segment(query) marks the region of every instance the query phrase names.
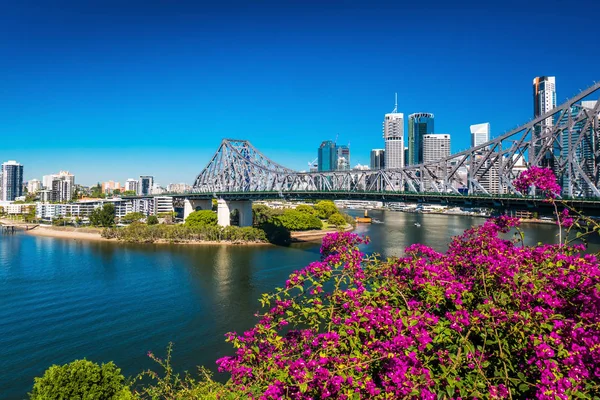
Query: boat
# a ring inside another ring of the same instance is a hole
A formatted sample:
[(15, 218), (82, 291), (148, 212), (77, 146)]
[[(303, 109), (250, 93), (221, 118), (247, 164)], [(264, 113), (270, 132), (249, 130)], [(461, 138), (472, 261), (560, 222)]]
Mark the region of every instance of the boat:
[(372, 223), (379, 224), (383, 224), (383, 221), (381, 221), (377, 219), (372, 219)]
[(416, 223), (415, 221), (414, 226), (419, 227), (421, 227), (421, 224), (417, 222)]
[(369, 211), (365, 210), (364, 215), (364, 217), (356, 217), (355, 220), (358, 223), (372, 223), (372, 218), (368, 216), (368, 212)]

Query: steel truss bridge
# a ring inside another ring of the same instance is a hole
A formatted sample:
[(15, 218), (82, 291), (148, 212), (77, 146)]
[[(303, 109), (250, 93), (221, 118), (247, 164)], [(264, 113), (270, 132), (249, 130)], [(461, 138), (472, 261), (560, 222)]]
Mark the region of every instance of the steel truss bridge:
[(458, 199), (462, 202), (473, 200), (479, 203), (484, 199), (489, 202), (500, 201), (520, 202), (531, 198), (532, 193), (521, 193), (511, 184), (519, 172), (532, 165), (550, 167), (556, 174), (563, 189), (562, 196), (576, 203), (600, 203), (600, 83), (594, 85), (547, 113), (488, 142), (434, 162), (412, 165), (399, 169), (334, 171), (324, 172), (297, 172), (272, 161), (246, 140), (224, 139), (215, 154), (195, 180), (190, 196), (201, 198), (212, 196), (245, 199), (271, 198), (276, 196), (291, 198), (349, 198), (393, 201), (439, 199)]

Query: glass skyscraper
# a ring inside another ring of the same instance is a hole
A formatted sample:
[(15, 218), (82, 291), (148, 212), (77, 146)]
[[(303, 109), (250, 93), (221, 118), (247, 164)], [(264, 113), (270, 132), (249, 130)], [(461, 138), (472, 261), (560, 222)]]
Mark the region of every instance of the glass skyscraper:
[(15, 161), (9, 161), (2, 164), (0, 171), (0, 200), (5, 201), (14, 201), (16, 197), (19, 197), (23, 195), (23, 166)]
[(423, 162), (423, 136), (425, 135), (434, 133), (434, 115), (431, 113), (416, 113), (409, 115), (408, 126), (408, 159), (405, 164), (410, 165), (419, 164)]
[(337, 150), (336, 145), (332, 140), (328, 140), (322, 142), (318, 150), (318, 172), (327, 171), (334, 171), (337, 167)]

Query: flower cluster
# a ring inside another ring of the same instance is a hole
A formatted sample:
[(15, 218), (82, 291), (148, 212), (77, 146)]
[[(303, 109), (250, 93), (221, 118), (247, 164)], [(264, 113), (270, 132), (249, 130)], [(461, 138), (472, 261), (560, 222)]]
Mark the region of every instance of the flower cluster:
[(291, 275), (285, 287), (262, 297), (266, 310), (252, 329), (240, 335), (229, 333), (228, 340), (237, 348), (235, 355), (217, 360), (220, 371), (231, 373), (231, 383), (250, 396), (258, 394), (261, 399), (442, 398), (507, 398), (567, 399), (576, 395), (586, 397), (600, 392), (600, 267), (595, 255), (581, 255), (581, 247), (547, 245), (534, 247), (520, 246), (499, 236), (519, 223), (514, 218), (502, 217), (466, 231), (454, 239), (444, 254), (422, 245), (414, 245), (406, 249), (405, 257), (385, 261), (365, 256), (358, 248), (365, 241), (352, 233), (337, 233), (324, 238), (321, 260)]
[(520, 175), (513, 182), (514, 187), (522, 193), (526, 193), (533, 186), (542, 192), (546, 196), (550, 198), (554, 198), (560, 194), (561, 190), (560, 184), (558, 185), (556, 177), (551, 169), (533, 166), (520, 173)]

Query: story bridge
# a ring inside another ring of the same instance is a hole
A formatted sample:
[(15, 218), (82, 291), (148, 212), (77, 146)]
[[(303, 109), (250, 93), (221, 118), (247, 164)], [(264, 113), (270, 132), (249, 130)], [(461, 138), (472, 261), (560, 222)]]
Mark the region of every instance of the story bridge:
[(580, 209), (600, 210), (600, 82), (595, 84), (547, 113), (485, 143), (436, 161), (395, 169), (300, 172), (284, 167), (263, 154), (247, 140), (224, 139), (206, 166), (196, 177), (192, 191), (183, 195), (173, 195), (184, 209), (184, 217), (196, 209), (205, 209), (213, 198), (219, 199), (219, 224), (229, 225), (229, 212), (236, 208), (240, 214), (240, 225), (251, 225), (251, 201), (262, 199), (356, 199), (394, 201), (412, 201), (501, 208), (528, 208), (543, 207), (545, 203), (533, 193), (521, 193), (511, 184), (519, 172), (532, 165), (552, 168), (562, 187), (562, 198)]

